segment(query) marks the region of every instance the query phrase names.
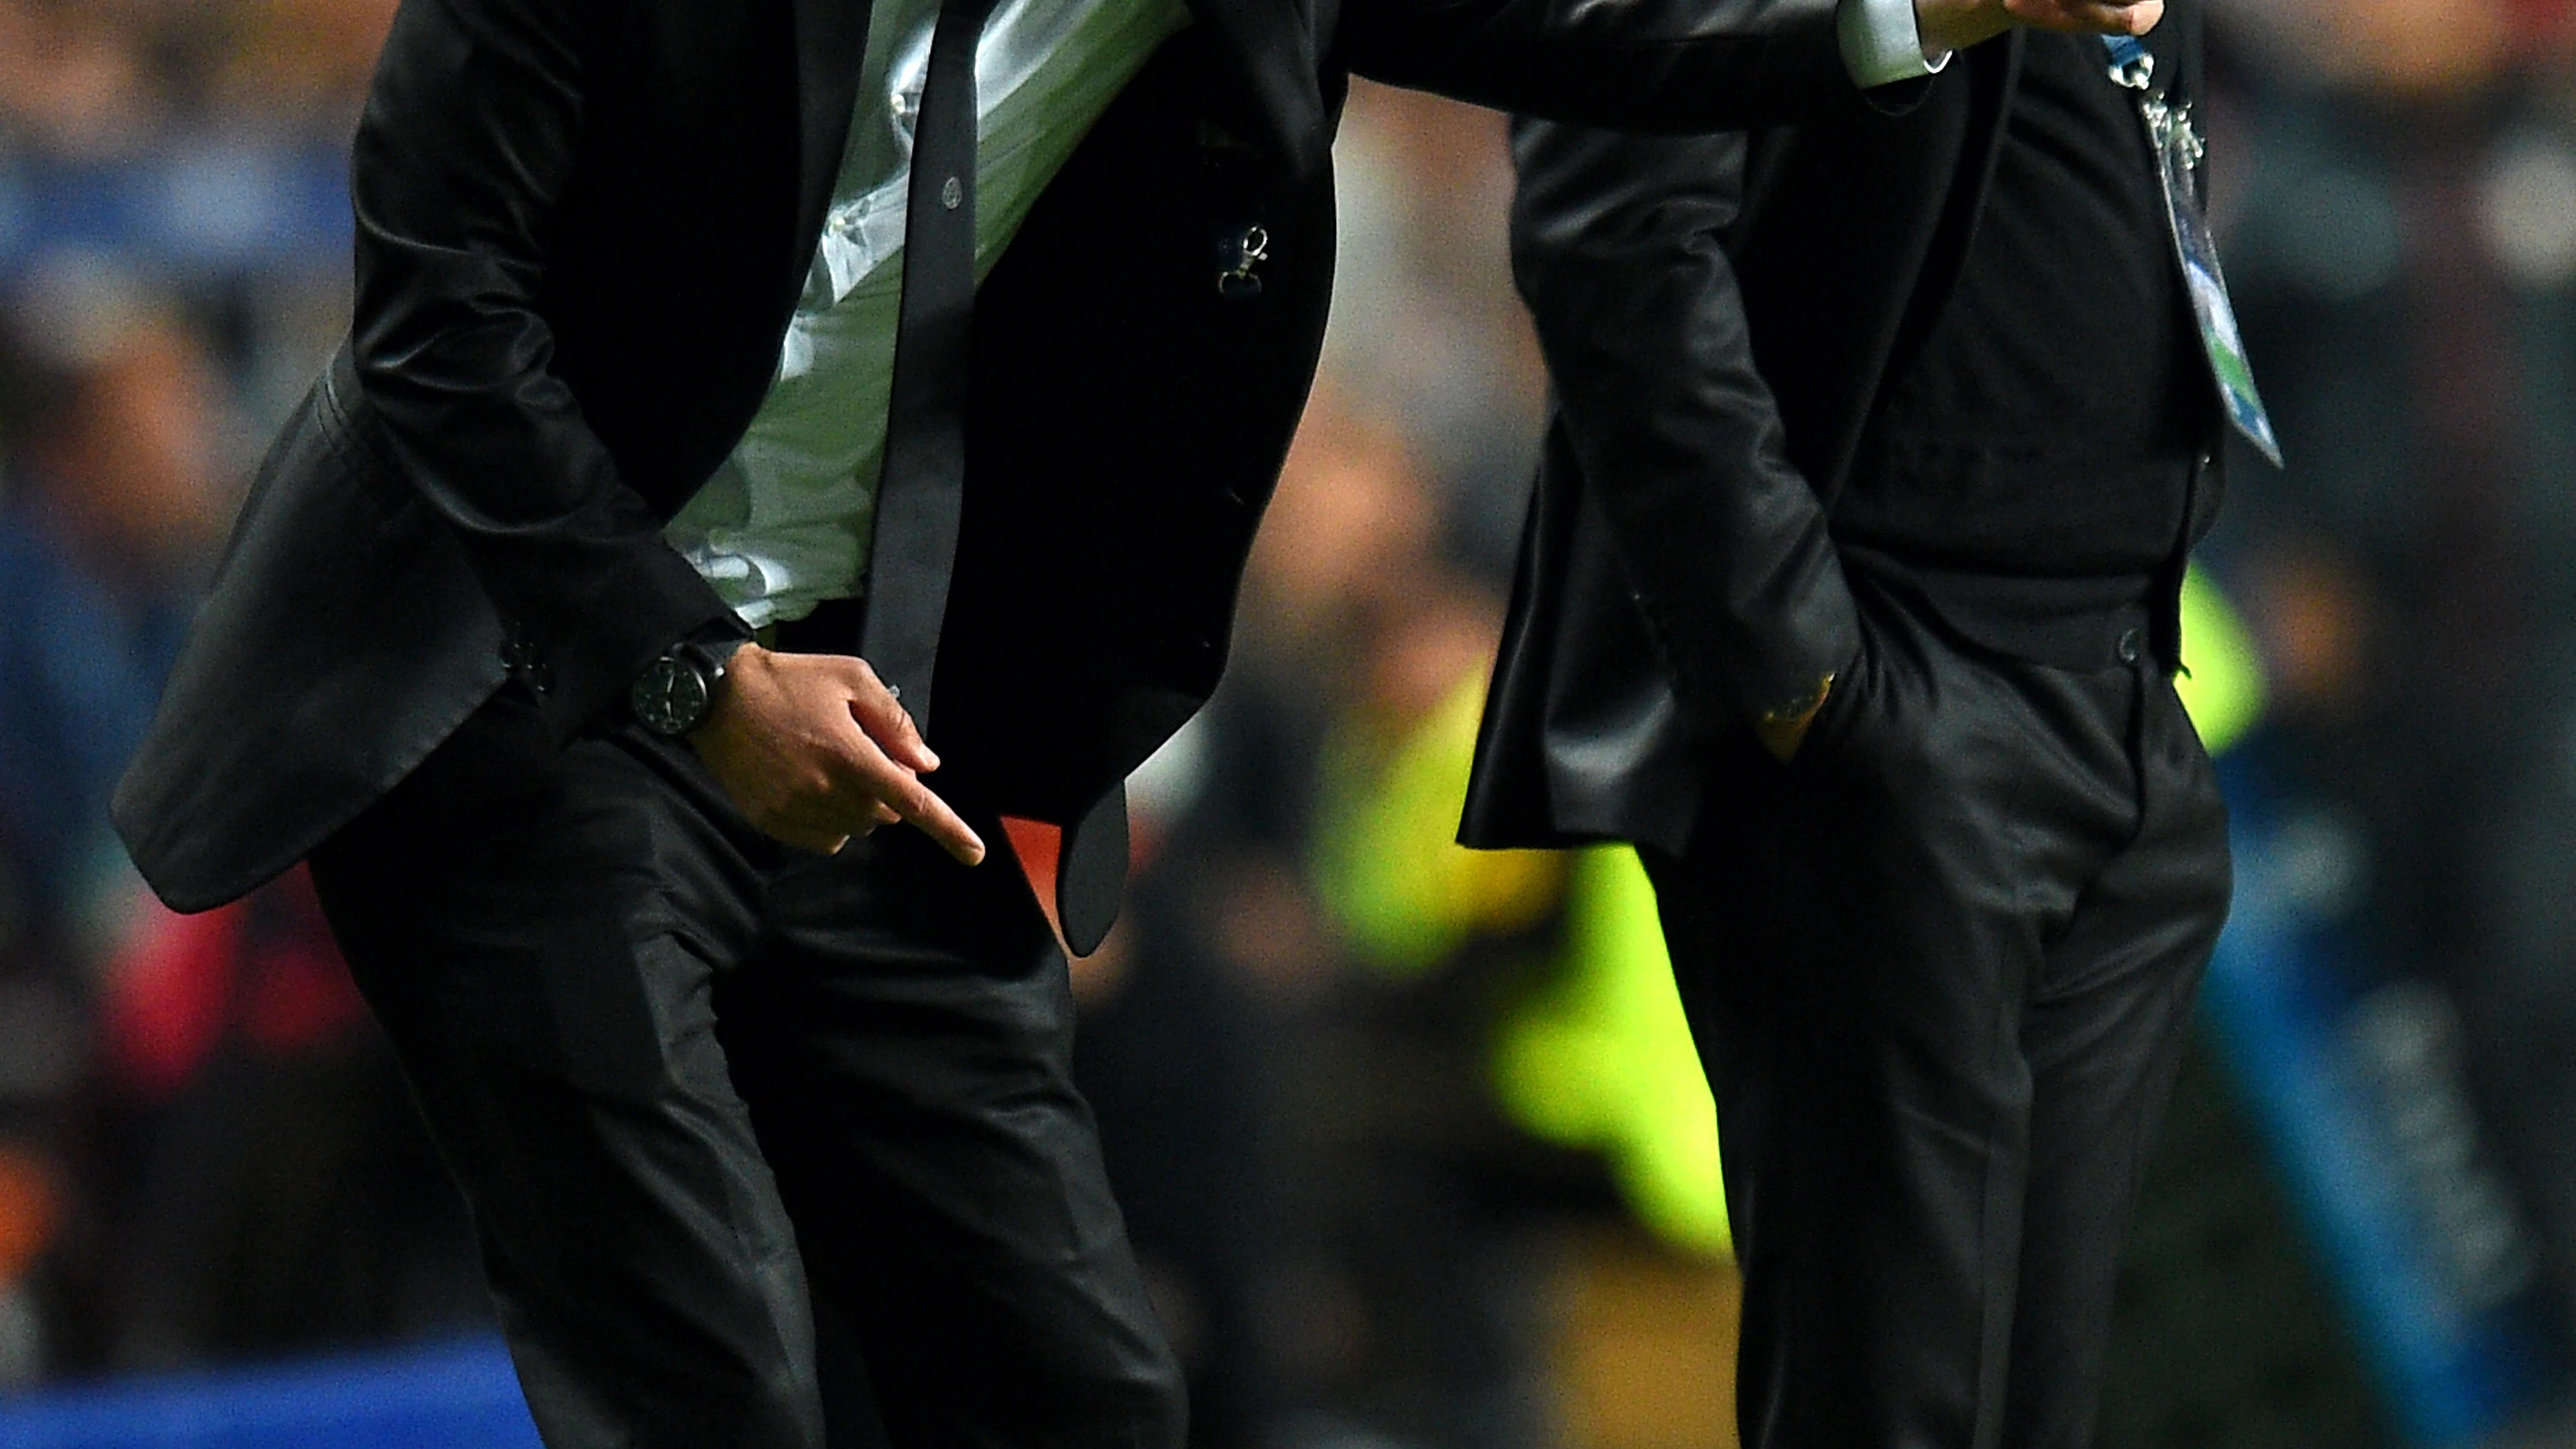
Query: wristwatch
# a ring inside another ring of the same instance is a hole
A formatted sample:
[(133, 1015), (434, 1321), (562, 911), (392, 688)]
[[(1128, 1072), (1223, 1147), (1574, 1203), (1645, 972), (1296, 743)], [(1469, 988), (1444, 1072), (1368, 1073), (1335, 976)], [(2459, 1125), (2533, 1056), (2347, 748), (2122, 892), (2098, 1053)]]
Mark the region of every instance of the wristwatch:
[(730, 658), (743, 641), (730, 639), (713, 644), (684, 640), (646, 666), (630, 688), (629, 707), (636, 720), (651, 733), (669, 739), (687, 735), (704, 724), (712, 710)]

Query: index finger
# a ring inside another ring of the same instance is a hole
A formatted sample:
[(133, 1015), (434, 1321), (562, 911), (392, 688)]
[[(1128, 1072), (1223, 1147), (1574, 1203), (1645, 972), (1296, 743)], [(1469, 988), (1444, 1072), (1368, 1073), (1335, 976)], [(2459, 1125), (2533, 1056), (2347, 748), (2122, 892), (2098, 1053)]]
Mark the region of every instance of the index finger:
[(917, 771), (938, 769), (939, 760), (921, 737), (917, 725), (895, 689), (881, 681), (867, 661), (854, 659), (850, 680), (850, 713), (861, 729), (889, 755), (908, 768)]
[(905, 822), (924, 832), (961, 863), (971, 866), (982, 863), (988, 851), (980, 837), (944, 800), (918, 779), (908, 778), (886, 802)]
[(843, 787), (868, 797), (868, 810), (889, 809), (901, 820), (921, 830), (964, 864), (978, 865), (988, 854), (984, 842), (942, 798), (910, 771), (890, 758), (870, 737), (854, 729), (847, 754), (839, 761), (838, 770)]

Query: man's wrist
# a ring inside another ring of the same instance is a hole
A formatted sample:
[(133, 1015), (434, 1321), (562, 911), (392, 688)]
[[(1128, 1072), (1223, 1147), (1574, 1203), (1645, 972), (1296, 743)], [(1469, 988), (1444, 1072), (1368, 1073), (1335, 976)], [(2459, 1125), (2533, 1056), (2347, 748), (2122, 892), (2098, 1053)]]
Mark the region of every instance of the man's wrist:
[(1840, 0), (1837, 16), (1838, 39), (1845, 65), (1856, 85), (1864, 89), (1927, 77), (1945, 68), (1951, 52), (1928, 53), (1925, 47), (1914, 0)]
[(1760, 713), (1754, 723), (1755, 733), (1767, 750), (1785, 762), (1795, 755), (1809, 729), (1822, 710), (1838, 676), (1829, 672), (1795, 699), (1784, 701)]
[(1837, 674), (1829, 672), (1817, 680), (1814, 685), (1796, 697), (1764, 710), (1757, 718), (1757, 724), (1765, 728), (1805, 724), (1821, 709), (1837, 678)]
[(687, 735), (693, 744), (718, 720), (727, 700), (735, 691), (739, 667), (746, 651), (759, 643), (759, 639), (729, 635), (718, 640), (705, 642), (705, 647), (715, 660), (717, 671), (710, 693), (710, 700), (704, 716)]
[(720, 673), (729, 666), (735, 656), (744, 647), (754, 642), (752, 638), (730, 633), (714, 638), (703, 638), (693, 641), (697, 647), (703, 651)]

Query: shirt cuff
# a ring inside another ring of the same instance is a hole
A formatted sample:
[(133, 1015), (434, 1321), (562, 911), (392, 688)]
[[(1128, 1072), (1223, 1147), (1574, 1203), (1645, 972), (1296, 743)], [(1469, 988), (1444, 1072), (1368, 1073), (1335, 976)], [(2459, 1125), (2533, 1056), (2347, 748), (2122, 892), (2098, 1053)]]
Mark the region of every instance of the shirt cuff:
[(1927, 56), (1922, 45), (1913, 0), (1839, 0), (1837, 27), (1841, 54), (1856, 85), (1864, 89), (1930, 76), (1946, 67), (1951, 55), (1946, 50), (1936, 58)]

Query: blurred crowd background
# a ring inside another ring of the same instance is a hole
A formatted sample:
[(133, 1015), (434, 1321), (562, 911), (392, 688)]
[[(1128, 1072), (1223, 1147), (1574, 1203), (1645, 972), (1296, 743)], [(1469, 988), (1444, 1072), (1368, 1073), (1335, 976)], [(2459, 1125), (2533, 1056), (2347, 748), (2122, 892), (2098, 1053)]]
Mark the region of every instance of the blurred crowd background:
[[(2576, 1326), (2576, 5), (2567, 0), (2214, 0), (2216, 211), (2252, 353), (2293, 462), (2285, 475), (2242, 457), (2202, 571), (2255, 723), (2225, 759), (2244, 854), (2244, 902), (2139, 1215), (2102, 1435), (2107, 1447), (2576, 1445), (2566, 1417)], [(1257, 553), (1226, 691), (1138, 783), (1140, 889), (1109, 948), (1078, 967), (1082, 1072), (1210, 1449), (1680, 1449), (1729, 1443), (1732, 1286), (1707, 1122), (1633, 865), (1617, 855), (1473, 857), (1446, 844), (1509, 572), (1547, 384), (1505, 267), (1502, 120), (1487, 112), (1361, 86), (1343, 127), (1344, 277), (1325, 373)], [(211, 917), (170, 916), (133, 879), (103, 816), (260, 444), (335, 345), (348, 301), (344, 145), (394, 0), (0, 0), (0, 1443), (11, 1397), (125, 1376), (476, 1334), (488, 1325), (464, 1224), (298, 876)]]

